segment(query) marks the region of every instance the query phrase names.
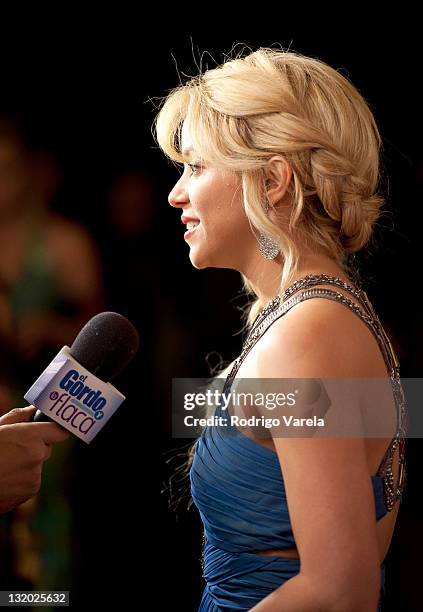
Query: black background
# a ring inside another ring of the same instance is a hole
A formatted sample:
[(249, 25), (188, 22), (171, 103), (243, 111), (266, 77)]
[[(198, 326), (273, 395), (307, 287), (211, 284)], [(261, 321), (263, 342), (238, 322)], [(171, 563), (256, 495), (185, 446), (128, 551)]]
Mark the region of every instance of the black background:
[[(196, 512), (168, 512), (167, 495), (160, 493), (173, 468), (167, 461), (185, 441), (170, 438), (170, 405), (162, 402), (168, 390), (156, 386), (177, 376), (208, 376), (207, 355), (216, 351), (226, 360), (234, 358), (241, 345), (239, 303), (240, 275), (226, 270), (197, 271), (191, 267), (178, 213), (167, 205), (167, 195), (178, 172), (164, 159), (151, 135), (155, 99), (179, 83), (179, 73), (195, 74), (201, 59), (204, 69), (220, 63), (236, 42), (257, 47), (279, 45), (323, 60), (346, 73), (370, 103), (383, 137), (383, 184), (390, 215), (381, 230), (377, 246), (362, 262), (370, 298), (402, 348), (402, 376), (421, 375), (420, 270), (421, 266), (422, 182), (420, 78), (421, 74), (420, 33), (411, 32), (414, 18), (392, 19), (388, 26), (360, 15), (317, 17), (305, 13), (293, 19), (281, 9), (276, 18), (272, 8), (259, 25), (241, 28), (237, 19), (232, 24), (218, 7), (189, 4), (170, 16), (162, 6), (148, 7), (149, 15), (129, 13), (89, 16), (65, 12), (14, 21), (4, 15), (0, 51), (1, 96), (0, 110), (18, 112), (26, 121), (33, 142), (53, 152), (63, 169), (63, 182), (54, 207), (89, 228), (102, 250), (108, 283), (117, 272), (112, 257), (106, 257), (112, 241), (105, 219), (105, 199), (114, 179), (130, 169), (141, 169), (150, 175), (155, 187), (154, 230), (146, 237), (124, 278), (128, 291), (110, 292), (107, 306), (131, 317), (140, 330), (143, 346), (137, 362), (122, 379), (120, 387), (131, 399), (89, 449), (79, 447), (76, 458), (77, 477), (71, 488), (74, 519), (74, 584), (69, 587), (76, 610), (83, 603), (100, 606), (120, 601), (137, 607), (151, 597), (151, 610), (196, 610), (202, 588), (200, 562), (201, 527)], [(418, 579), (414, 572), (421, 546), (421, 517), (417, 506), (420, 441), (409, 441), (409, 487), (402, 506), (387, 565), (389, 610), (419, 610)], [(155, 332), (163, 314), (171, 315), (182, 342), (158, 342)], [(143, 280), (146, 268), (158, 279), (153, 292)], [(186, 17), (198, 13), (198, 25), (188, 25)], [(150, 360), (151, 353), (164, 357)], [(162, 362), (166, 371), (156, 372)]]

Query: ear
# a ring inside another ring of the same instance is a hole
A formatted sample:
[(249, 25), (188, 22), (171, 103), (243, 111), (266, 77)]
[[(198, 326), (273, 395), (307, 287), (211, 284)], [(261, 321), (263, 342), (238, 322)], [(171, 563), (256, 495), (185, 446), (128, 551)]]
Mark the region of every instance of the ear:
[(265, 189), (266, 195), (271, 205), (274, 206), (282, 200), (286, 194), (292, 178), (292, 169), (288, 161), (283, 156), (275, 155), (269, 160), (267, 165), (264, 170)]

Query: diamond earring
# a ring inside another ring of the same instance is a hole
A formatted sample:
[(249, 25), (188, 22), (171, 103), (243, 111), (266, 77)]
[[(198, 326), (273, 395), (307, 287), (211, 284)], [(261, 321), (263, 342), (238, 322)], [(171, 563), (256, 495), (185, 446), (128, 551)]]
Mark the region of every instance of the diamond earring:
[[(271, 260), (275, 259), (280, 253), (280, 249), (278, 243), (272, 238), (264, 233), (260, 232), (258, 238), (260, 254), (266, 259)], [(266, 198), (263, 208), (267, 216), (268, 215), (269, 207), (269, 202)]]
[(266, 259), (272, 260), (276, 258), (280, 253), (280, 249), (278, 244), (275, 240), (268, 236), (263, 233), (260, 233), (258, 238), (260, 254)]

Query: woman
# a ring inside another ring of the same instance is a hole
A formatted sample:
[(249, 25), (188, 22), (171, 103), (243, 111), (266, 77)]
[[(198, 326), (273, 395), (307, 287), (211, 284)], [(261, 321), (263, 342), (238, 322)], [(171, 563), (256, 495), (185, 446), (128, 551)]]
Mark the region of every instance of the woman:
[(226, 393), (236, 378), (388, 379), (399, 419), (391, 438), (277, 437), (265, 441), (254, 434), (227, 436), (221, 426), (207, 427), (195, 444), (190, 474), (192, 496), (204, 524), (204, 575), (206, 583), (199, 611), (238, 610), (299, 612), (316, 611), (363, 612), (381, 610), (384, 580), (384, 559), (389, 547), (405, 482), (404, 437), (404, 405), (397, 359), (365, 293), (361, 290), (351, 265), (351, 256), (369, 242), (384, 199), (378, 193), (380, 136), (373, 116), (363, 97), (345, 77), (321, 61), (290, 52), (262, 48), (244, 57), (237, 57), (181, 85), (167, 96), (155, 122), (158, 144), (171, 159), (184, 164), (184, 171), (169, 195), (169, 204), (180, 210), (192, 265), (199, 269), (210, 267), (233, 268), (241, 273), (247, 291), (256, 297), (248, 315), (249, 335), (225, 382)]

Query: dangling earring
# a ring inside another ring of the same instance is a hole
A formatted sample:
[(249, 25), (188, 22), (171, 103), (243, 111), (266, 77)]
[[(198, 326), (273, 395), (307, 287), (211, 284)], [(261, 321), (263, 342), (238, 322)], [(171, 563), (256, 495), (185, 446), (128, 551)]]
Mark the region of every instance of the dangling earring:
[(268, 236), (260, 232), (259, 237), (259, 247), (260, 253), (265, 259), (272, 260), (276, 258), (280, 254), (280, 249), (278, 244), (275, 240)]
[[(260, 232), (258, 238), (260, 254), (266, 259), (271, 260), (275, 259), (280, 253), (280, 248), (277, 242), (272, 238), (264, 233)], [(269, 204), (267, 198), (263, 207), (266, 214), (268, 216)]]

